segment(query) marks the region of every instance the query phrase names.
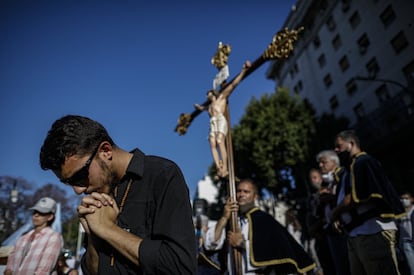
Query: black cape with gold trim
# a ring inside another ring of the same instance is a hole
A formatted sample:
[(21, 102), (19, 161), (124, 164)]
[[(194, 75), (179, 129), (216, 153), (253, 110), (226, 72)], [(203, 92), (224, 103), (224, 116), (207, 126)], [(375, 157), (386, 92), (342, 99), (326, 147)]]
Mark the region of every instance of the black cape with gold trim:
[(311, 270), (315, 267), (315, 263), (296, 240), (292, 237), (288, 231), (269, 214), (257, 208), (253, 208), (246, 215), (249, 221), (249, 237), (251, 245), (250, 248), (250, 258), (252, 264), (257, 267), (266, 267), (266, 269), (270, 268), (282, 273), (304, 273)]
[(400, 200), (399, 196), (384, 172), (378, 160), (364, 152), (357, 154), (351, 165), (351, 193), (352, 201), (357, 204), (362, 204), (370, 201), (375, 203), (377, 211), (379, 217), (386, 218), (399, 218), (405, 214), (405, 210)]

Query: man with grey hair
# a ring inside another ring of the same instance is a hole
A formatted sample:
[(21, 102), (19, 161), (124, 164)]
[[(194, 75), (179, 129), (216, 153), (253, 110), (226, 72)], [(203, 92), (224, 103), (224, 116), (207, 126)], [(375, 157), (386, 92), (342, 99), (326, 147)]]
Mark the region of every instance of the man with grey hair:
[(324, 217), (323, 226), (323, 233), (326, 234), (328, 245), (330, 250), (337, 275), (345, 275), (350, 274), (350, 270), (347, 249), (347, 240), (344, 234), (335, 230), (334, 229), (331, 219), (331, 212), (336, 206), (337, 196), (339, 188), (338, 187), (347, 176), (346, 171), (340, 165), (340, 161), (337, 153), (333, 150), (323, 150), (317, 154), (316, 159), (321, 171), (325, 186), (324, 191), (320, 196), (320, 202), (321, 206), (320, 209), (324, 212), (320, 215)]
[(323, 180), (325, 185), (327, 184), (329, 188), (333, 188), (332, 192), (335, 193), (336, 186), (335, 181), (334, 174), (336, 170), (340, 170), (340, 161), (338, 156), (335, 151), (331, 150), (323, 150), (318, 153), (316, 157), (316, 161), (321, 171)]

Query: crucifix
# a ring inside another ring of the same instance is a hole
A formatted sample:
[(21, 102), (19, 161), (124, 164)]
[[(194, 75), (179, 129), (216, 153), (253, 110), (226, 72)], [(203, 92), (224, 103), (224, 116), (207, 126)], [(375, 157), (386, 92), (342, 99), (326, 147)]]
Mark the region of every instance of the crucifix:
[[(210, 129), (209, 140), (211, 149), (217, 172), (217, 177), (228, 181), (228, 191), (229, 197), (236, 202), (236, 194), (233, 151), (230, 127), (230, 119), (228, 98), (236, 87), (238, 83), (262, 65), (268, 60), (275, 59), (287, 58), (293, 50), (293, 44), (298, 38), (298, 33), (303, 30), (303, 26), (298, 29), (290, 31), (286, 28), (275, 34), (272, 41), (262, 55), (252, 63), (248, 61), (245, 62), (239, 74), (233, 78), (230, 82), (226, 83), (228, 75), (227, 59), (231, 49), (229, 45), (223, 45), (220, 43), (217, 51), (211, 62), (220, 70), (214, 81), (214, 89), (207, 92), (207, 99), (202, 105), (194, 104), (195, 110), (190, 114), (181, 114), (178, 120), (175, 130), (180, 135), (184, 135), (191, 123), (202, 111), (207, 110), (210, 116)], [(233, 262), (233, 274), (243, 274), (242, 269), (242, 262), (241, 252), (235, 248), (232, 248)], [(232, 213), (230, 221), (230, 230), (234, 232), (238, 230), (238, 213)], [(217, 93), (216, 89), (217, 87), (221, 87)]]

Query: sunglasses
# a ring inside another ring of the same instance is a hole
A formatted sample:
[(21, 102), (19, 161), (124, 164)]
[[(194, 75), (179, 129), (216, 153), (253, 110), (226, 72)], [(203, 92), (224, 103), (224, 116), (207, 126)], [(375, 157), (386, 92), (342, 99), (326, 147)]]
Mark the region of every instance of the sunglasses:
[(71, 177), (64, 179), (59, 180), (61, 181), (61, 182), (70, 186), (87, 187), (86, 180), (88, 178), (89, 174), (89, 168), (91, 164), (93, 159), (97, 153), (99, 148), (99, 145), (94, 151), (90, 157), (85, 163), (83, 167), (74, 173)]
[(46, 216), (52, 214), (50, 213), (42, 213), (38, 211), (34, 210), (32, 213), (32, 215)]

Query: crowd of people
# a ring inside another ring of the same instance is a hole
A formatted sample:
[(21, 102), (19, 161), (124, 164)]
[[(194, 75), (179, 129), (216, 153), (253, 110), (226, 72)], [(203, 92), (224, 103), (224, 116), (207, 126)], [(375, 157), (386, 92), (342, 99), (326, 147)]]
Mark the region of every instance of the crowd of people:
[[(255, 221), (255, 213), (262, 213), (254, 203), (258, 190), (250, 179), (241, 180), (237, 186), (237, 201), (227, 200), (222, 217), (204, 232), (203, 251), (225, 250), (227, 264), (223, 269), (229, 274), (236, 274), (232, 265), (237, 262), (232, 259), (232, 251), (240, 251), (242, 255), (241, 266), (244, 274), (303, 274), (348, 275), (399, 274), (404, 275), (414, 274), (413, 262), (414, 202), (413, 196), (408, 192), (399, 195), (386, 175), (379, 161), (362, 150), (359, 138), (353, 130), (341, 131), (335, 138), (334, 149), (320, 151), (316, 156), (316, 167), (309, 170), (309, 181), (314, 191), (308, 197), (305, 224), (300, 224), (291, 208), (286, 213), (286, 224), (281, 225), (271, 216), (262, 223)], [(235, 230), (228, 227), (231, 212), (238, 212), (239, 227)], [(303, 228), (308, 230), (308, 239), (300, 238)], [(259, 260), (265, 258), (265, 264)]]
[[(335, 275), (414, 274), (414, 247), (413, 242), (414, 220), (414, 197), (409, 193), (398, 194), (384, 172), (379, 161), (362, 150), (358, 136), (351, 130), (342, 131), (334, 138), (334, 150), (323, 150), (316, 155), (316, 167), (309, 170), (309, 180), (314, 192), (308, 196), (305, 225), (300, 223), (293, 208), (287, 211), (286, 224), (282, 224), (270, 214), (258, 207), (259, 190), (254, 181), (249, 178), (238, 180), (236, 187), (236, 198), (229, 197), (224, 205), (221, 218), (211, 223), (206, 215), (193, 216), (188, 189), (181, 170), (173, 161), (157, 156), (146, 155), (137, 148), (130, 151), (119, 148), (99, 122), (83, 116), (67, 115), (55, 121), (47, 134), (40, 151), (40, 164), (43, 170), (51, 170), (61, 182), (72, 187), (76, 194), (84, 195), (77, 209), (79, 220), (85, 230), (85, 251), (79, 264), (79, 271), (69, 266), (61, 253), (63, 246), (62, 236), (50, 227), (55, 217), (56, 201), (48, 197), (41, 198), (31, 209), (34, 228), (19, 238), (8, 259), (5, 275), (26, 274), (193, 274), (316, 274)], [(305, 243), (302, 233), (303, 228), (307, 228), (309, 238)]]

